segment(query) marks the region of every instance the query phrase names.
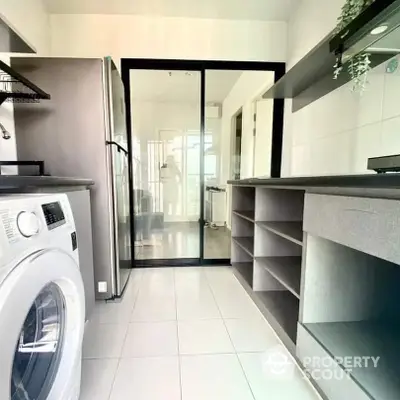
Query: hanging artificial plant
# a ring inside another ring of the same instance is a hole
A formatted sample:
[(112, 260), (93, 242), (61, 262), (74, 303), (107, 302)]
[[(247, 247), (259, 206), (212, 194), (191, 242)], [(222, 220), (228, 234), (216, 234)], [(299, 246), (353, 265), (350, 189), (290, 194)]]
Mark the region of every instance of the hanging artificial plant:
[[(371, 68), (370, 53), (366, 52), (362, 52), (351, 58), (348, 64), (348, 72), (353, 81), (353, 90), (362, 92), (365, 88), (367, 83), (367, 75)], [(338, 18), (338, 22), (335, 31), (336, 34), (343, 29), (351, 22), (367, 7), (372, 4), (375, 0), (345, 0), (340, 17)], [(337, 79), (343, 69), (342, 56), (340, 53), (334, 66), (334, 79)]]

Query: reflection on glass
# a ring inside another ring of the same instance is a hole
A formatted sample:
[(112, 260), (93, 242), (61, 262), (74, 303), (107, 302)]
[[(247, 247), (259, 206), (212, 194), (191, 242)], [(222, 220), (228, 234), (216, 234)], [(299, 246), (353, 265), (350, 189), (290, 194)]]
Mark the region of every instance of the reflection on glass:
[(134, 195), (135, 203), (134, 229), (135, 235), (135, 256), (136, 260), (161, 259), (200, 258), (200, 248), (199, 222), (200, 214), (200, 73), (191, 71), (137, 70), (131, 70), (131, 80), (133, 141), (137, 143), (137, 149), (134, 155), (137, 160), (137, 170), (134, 182), (135, 191)]
[(204, 258), (209, 259), (230, 259), (231, 240), (230, 223), (231, 208), (230, 189), (227, 185), (227, 181), (231, 179), (240, 179), (253, 176), (255, 170), (263, 174), (267, 174), (270, 161), (272, 122), (269, 111), (268, 104), (272, 110), (273, 100), (260, 101), (265, 90), (274, 83), (274, 72), (267, 71), (207, 70), (205, 76), (205, 97), (206, 105), (204, 170), (205, 168), (205, 200), (204, 209), (207, 225), (204, 231)]
[(113, 163), (116, 193), (116, 197), (118, 224), (118, 242), (121, 275), (122, 287), (124, 286), (125, 276), (124, 270), (129, 271), (131, 267), (131, 254), (130, 231), (130, 219), (129, 196), (129, 169), (128, 158), (126, 154), (116, 148), (113, 148)]

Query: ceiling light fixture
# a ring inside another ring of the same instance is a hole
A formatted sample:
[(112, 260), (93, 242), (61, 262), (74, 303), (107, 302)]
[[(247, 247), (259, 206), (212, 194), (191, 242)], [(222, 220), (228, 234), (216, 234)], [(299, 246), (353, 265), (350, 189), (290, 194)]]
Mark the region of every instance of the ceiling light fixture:
[(372, 36), (373, 35), (379, 35), (383, 33), (389, 28), (388, 25), (383, 25), (379, 26), (375, 28), (370, 32)]

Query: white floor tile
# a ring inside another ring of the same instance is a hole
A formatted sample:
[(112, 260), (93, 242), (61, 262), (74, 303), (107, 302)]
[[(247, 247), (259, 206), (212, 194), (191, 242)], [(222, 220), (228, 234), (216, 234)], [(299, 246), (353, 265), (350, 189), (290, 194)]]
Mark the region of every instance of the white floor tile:
[(124, 298), (129, 297), (129, 298), (134, 297), (136, 297), (139, 291), (143, 277), (144, 273), (144, 269), (132, 269), (130, 277), (125, 290), (124, 297)]
[(178, 357), (163, 357), (161, 358), (145, 358), (121, 359), (117, 372), (111, 395), (109, 400), (181, 400), (180, 390), (179, 367)]
[(230, 295), (216, 295), (216, 302), (221, 314), (224, 319), (251, 319), (262, 318), (261, 314), (257, 307), (246, 293), (233, 293)]
[(117, 369), (119, 361), (119, 359), (103, 359), (91, 360), (87, 359), (82, 361), (82, 372), (81, 389), (80, 400), (109, 400), (109, 398)]
[(232, 268), (228, 267), (212, 267), (205, 269), (204, 273), (209, 283), (212, 288), (219, 288), (229, 290), (237, 288), (238, 289), (242, 289), (240, 284), (234, 275)]
[(134, 304), (133, 298), (130, 302), (125, 301), (123, 302), (114, 302), (110, 303), (102, 302), (97, 302), (95, 306), (94, 311), (91, 317), (91, 321), (94, 323), (102, 324), (106, 323), (125, 324), (129, 323), (131, 315), (133, 310)]
[[(81, 400), (253, 400), (316, 400), (318, 396), (293, 364), (289, 375), (277, 377), (272, 374), (268, 356), (279, 345), (271, 329), (229, 268), (179, 268), (134, 270), (121, 303), (97, 304), (93, 317), (86, 330), (83, 352), (83, 372)], [(235, 351), (239, 353), (239, 361)]]
[(209, 289), (208, 281), (205, 274), (201, 268), (175, 268), (175, 284), (177, 295), (178, 293), (191, 295), (195, 290), (195, 292), (200, 291), (204, 289)]
[(221, 270), (223, 271), (207, 272), (208, 281), (218, 306), (223, 318), (260, 318), (261, 316), (260, 312), (239, 282), (230, 270)]
[(147, 297), (149, 298), (174, 296), (174, 268), (159, 268), (157, 269), (149, 269), (144, 271), (140, 286), (139, 297)]
[(122, 357), (126, 358), (135, 357), (171, 356), (178, 355), (178, 347), (177, 326), (176, 322), (151, 322), (147, 323), (133, 323), (129, 325), (129, 329), (125, 341), (122, 353)]
[(212, 354), (233, 353), (234, 349), (230, 340), (228, 333), (222, 320), (205, 320), (203, 321), (192, 321), (178, 322), (179, 350), (180, 354)]
[(229, 333), (229, 335), (237, 352), (260, 352), (265, 351), (279, 344), (279, 342), (272, 330), (265, 320), (255, 318), (257, 319), (230, 319), (224, 320)]
[(181, 363), (182, 400), (253, 400), (252, 394), (236, 355), (237, 354), (226, 355), (181, 356)]
[(159, 296), (147, 297), (141, 297), (139, 293), (139, 295), (134, 306), (131, 318), (131, 322), (136, 322), (140, 321), (144, 322), (163, 321), (169, 321), (176, 320), (176, 306), (175, 297), (167, 296), (163, 297)]
[(301, 373), (298, 368), (294, 365), (292, 360), (288, 357), (291, 364), (287, 365), (286, 369), (282, 371), (281, 367), (274, 373), (273, 365), (269, 364), (268, 353), (249, 353), (245, 354), (239, 354), (240, 361), (242, 365), (256, 400), (294, 400), (315, 400), (320, 399), (309, 383), (304, 380)]
[(83, 348), (83, 358), (120, 358), (128, 327), (128, 324), (101, 324), (89, 323), (85, 332)]
[(179, 321), (192, 320), (219, 319), (222, 318), (214, 298), (211, 296), (204, 296), (198, 300), (190, 299), (186, 299), (179, 297), (177, 299), (177, 317)]

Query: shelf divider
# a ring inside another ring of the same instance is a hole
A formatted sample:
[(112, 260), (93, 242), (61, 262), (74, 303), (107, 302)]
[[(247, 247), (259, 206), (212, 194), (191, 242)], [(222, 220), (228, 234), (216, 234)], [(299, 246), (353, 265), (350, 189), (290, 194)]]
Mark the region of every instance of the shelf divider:
[(264, 229), (265, 229), (288, 240), (301, 246), (303, 245), (303, 226), (302, 228), (303, 222), (301, 221), (273, 221), (269, 222), (257, 222), (257, 225)]
[(253, 257), (254, 251), (254, 237), (233, 237), (232, 240), (242, 248), (246, 253), (252, 257)]
[(234, 209), (233, 214), (234, 214), (246, 220), (254, 223), (255, 221), (255, 214), (254, 210), (242, 211), (235, 211)]
[(260, 264), (278, 281), (288, 290), (295, 296), (300, 300), (300, 291), (301, 269), (301, 257), (290, 256), (288, 257), (257, 257), (256, 261)]

